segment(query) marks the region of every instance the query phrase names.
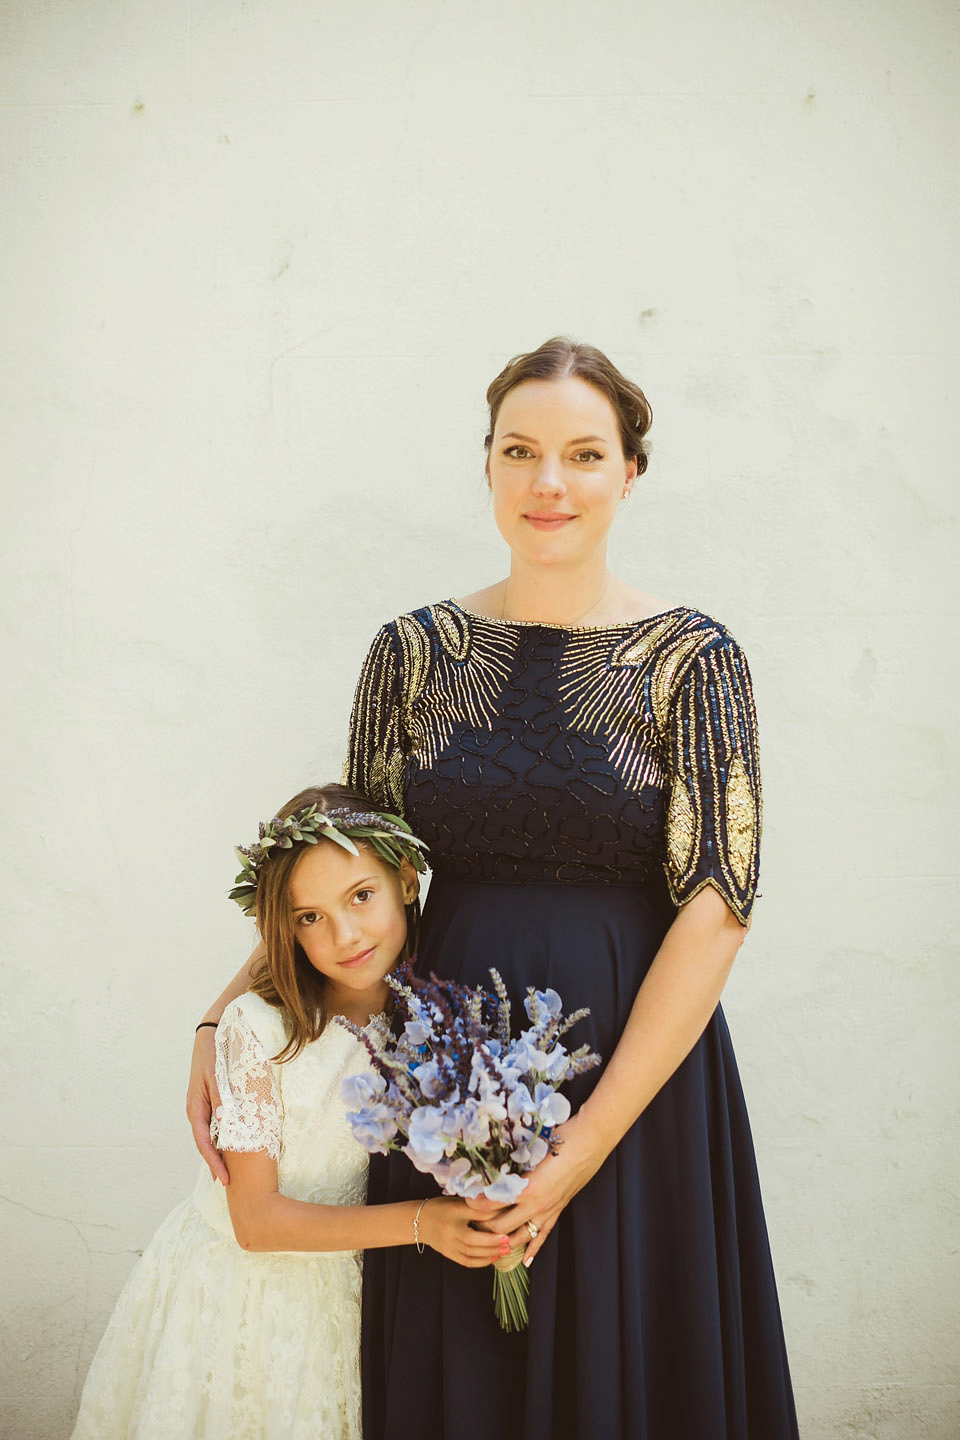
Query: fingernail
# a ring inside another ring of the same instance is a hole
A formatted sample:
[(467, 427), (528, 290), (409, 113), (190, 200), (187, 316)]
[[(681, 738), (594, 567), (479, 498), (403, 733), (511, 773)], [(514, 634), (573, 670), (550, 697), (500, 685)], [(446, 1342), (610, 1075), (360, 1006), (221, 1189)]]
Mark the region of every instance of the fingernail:
[(534, 1256), (530, 1256), (525, 1258), (522, 1263), (523, 1263), (524, 1267), (529, 1269), (533, 1262)]

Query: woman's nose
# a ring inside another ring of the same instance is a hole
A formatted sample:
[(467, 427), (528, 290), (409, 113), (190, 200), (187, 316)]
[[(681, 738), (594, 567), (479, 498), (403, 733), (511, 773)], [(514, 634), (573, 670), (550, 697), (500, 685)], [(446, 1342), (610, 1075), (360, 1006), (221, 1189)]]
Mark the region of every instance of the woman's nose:
[(563, 493), (565, 487), (562, 466), (559, 460), (551, 457), (544, 457), (537, 469), (533, 484), (535, 493), (547, 495)]

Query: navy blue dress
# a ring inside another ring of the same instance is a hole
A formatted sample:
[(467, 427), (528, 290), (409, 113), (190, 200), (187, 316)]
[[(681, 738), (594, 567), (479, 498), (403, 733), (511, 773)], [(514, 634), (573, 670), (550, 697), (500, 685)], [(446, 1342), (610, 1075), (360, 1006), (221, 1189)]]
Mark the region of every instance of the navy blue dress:
[[(430, 845), (433, 875), (423, 917), (420, 966), (468, 984), (488, 984), (491, 964), (502, 973), (519, 1015), (527, 985), (556, 988), (567, 1011), (587, 1005), (592, 1013), (570, 1037), (610, 1058), (626, 1023), (637, 991), (678, 906), (710, 884), (745, 923), (756, 891), (760, 814), (755, 715), (748, 667), (734, 639), (711, 618), (681, 607), (630, 625), (570, 628), (492, 620), (445, 601), (401, 617), (380, 630), (368, 655), (356, 694), (345, 779), (381, 805), (403, 814)], [(490, 1270), (470, 1271), (410, 1246), (366, 1253), (363, 1306), (364, 1440), (787, 1440), (798, 1432), (748, 1118), (726, 1024), (718, 1007), (700, 1041), (561, 1217), (530, 1269), (530, 1328), (505, 1335), (493, 1317)], [(371, 1202), (436, 1193), (432, 1181), (395, 1154), (371, 1166)], [(597, 1082), (597, 1069), (567, 1088), (575, 1110)]]

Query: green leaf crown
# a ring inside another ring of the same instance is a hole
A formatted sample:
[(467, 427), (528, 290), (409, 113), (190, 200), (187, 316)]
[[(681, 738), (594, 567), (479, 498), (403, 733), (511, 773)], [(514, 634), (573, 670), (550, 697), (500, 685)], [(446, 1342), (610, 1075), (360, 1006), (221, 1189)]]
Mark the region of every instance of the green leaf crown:
[(360, 855), (355, 841), (366, 841), (382, 861), (397, 869), (405, 858), (419, 873), (427, 869), (422, 852), (427, 849), (426, 845), (399, 816), (378, 812), (358, 812), (342, 806), (321, 812), (315, 803), (283, 819), (275, 817), (258, 825), (258, 839), (251, 847), (235, 846), (235, 852), (242, 866), (229, 895), (247, 915), (255, 918), (257, 888), (261, 866), (274, 849), (291, 849), (295, 843), (317, 844), (321, 838), (329, 839), (354, 855)]

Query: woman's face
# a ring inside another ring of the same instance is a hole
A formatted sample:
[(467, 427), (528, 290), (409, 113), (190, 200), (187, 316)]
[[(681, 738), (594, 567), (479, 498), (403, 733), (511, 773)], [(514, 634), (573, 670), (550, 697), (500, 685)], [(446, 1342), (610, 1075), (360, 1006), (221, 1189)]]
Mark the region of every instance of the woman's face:
[(417, 875), (406, 860), (398, 871), (384, 863), (362, 843), (356, 856), (326, 839), (306, 848), (291, 872), (287, 895), (293, 914), (295, 936), (312, 966), (326, 978), (334, 1004), (339, 996), (377, 990), (402, 953), (407, 937), (405, 906), (417, 893)]
[(636, 460), (624, 458), (617, 421), (612, 405), (601, 391), (577, 377), (523, 382), (508, 392), (501, 405), (488, 458), (487, 471), (497, 526), (516, 557), (535, 563), (550, 565), (575, 564), (603, 548), (619, 503), (637, 476)]

